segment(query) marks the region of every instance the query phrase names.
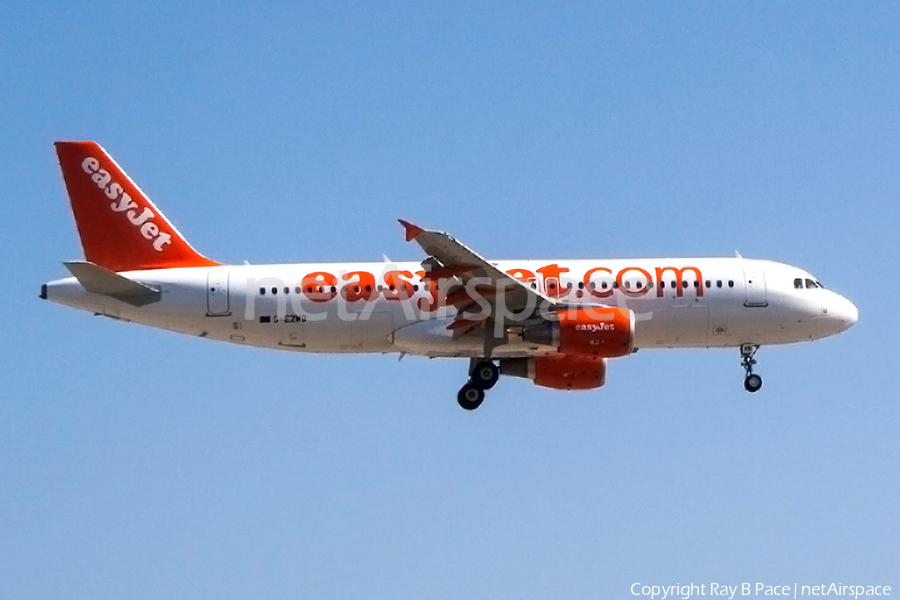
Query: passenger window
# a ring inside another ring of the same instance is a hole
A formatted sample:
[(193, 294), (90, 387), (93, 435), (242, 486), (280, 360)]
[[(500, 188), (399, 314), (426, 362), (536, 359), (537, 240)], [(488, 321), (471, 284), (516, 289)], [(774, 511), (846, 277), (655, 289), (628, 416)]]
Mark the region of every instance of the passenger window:
[(729, 280), (728, 282), (728, 286), (729, 288), (733, 288), (734, 286), (734, 282), (733, 280)]
[(711, 282), (710, 280), (706, 280), (705, 283), (705, 287), (707, 288), (711, 288)]
[(682, 286), (683, 288), (687, 288), (688, 286), (688, 282), (686, 281), (682, 281)]
[(260, 287), (259, 290), (260, 295), (264, 295), (266, 294), (266, 290), (264, 287)]
[(297, 286), (295, 289), (295, 293), (297, 294), (301, 294), (302, 292), (302, 291), (301, 287)]
[(630, 289), (630, 282), (625, 281), (627, 282), (625, 282), (625, 287), (626, 289)]
[(288, 295), (290, 293), (290, 289), (288, 287), (284, 287), (284, 294)]
[(584, 289), (584, 284), (583, 282), (579, 282), (578, 285), (578, 289)]
[(718, 288), (722, 288), (723, 287), (723, 283), (722, 280), (717, 280), (716, 284)]
[(277, 293), (277, 289), (276, 287), (272, 287), (271, 289), (271, 293), (274, 295), (278, 294)]
[(666, 288), (665, 287), (665, 283), (664, 281), (660, 281), (659, 283), (659, 287), (662, 289)]

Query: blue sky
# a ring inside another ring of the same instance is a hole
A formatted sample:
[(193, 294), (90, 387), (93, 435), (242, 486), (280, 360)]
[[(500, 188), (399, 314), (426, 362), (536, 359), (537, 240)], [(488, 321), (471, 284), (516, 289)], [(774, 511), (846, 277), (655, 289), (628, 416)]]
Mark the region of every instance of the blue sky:
[[(891, 3), (633, 3), (612, 4), (359, 3), (161, 3), (143, 6), (76, 2), (10, 4), (0, 25), (0, 156), (3, 343), (0, 349), (0, 589), (2, 598), (626, 598), (631, 583), (856, 583), (900, 586), (898, 383), (896, 375), (900, 161), (900, 7)], [(60, 261), (82, 256), (51, 145), (58, 139), (93, 139), (103, 144), (199, 250), (222, 262), (420, 259), (418, 247), (404, 242), (396, 217), (449, 231), (485, 255), (504, 258), (742, 255), (784, 261), (809, 270), (860, 307), (860, 323), (836, 339), (759, 351), (766, 387), (755, 397), (744, 393), (737, 351), (644, 352), (612, 363), (604, 389), (570, 395), (504, 379), (475, 414), (463, 413), (454, 401), (466, 364), (417, 358), (301, 356), (222, 345), (94, 317), (38, 300), (39, 284), (66, 275)]]

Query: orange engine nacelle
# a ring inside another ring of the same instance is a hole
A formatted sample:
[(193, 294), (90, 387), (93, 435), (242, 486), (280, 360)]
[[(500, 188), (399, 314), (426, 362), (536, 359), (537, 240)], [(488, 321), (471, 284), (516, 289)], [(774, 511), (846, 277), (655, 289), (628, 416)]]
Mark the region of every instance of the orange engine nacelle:
[(620, 357), (632, 352), (634, 337), (634, 313), (627, 308), (615, 307), (590, 307), (569, 310), (556, 313), (558, 320), (548, 321), (526, 327), (522, 336), (525, 342), (551, 346), (571, 358), (578, 357), (594, 359)]
[(602, 386), (605, 382), (606, 370), (606, 358), (598, 359), (559, 355), (536, 357), (504, 359), (500, 361), (501, 374), (522, 377), (530, 379), (537, 385), (554, 389), (575, 390), (594, 389)]

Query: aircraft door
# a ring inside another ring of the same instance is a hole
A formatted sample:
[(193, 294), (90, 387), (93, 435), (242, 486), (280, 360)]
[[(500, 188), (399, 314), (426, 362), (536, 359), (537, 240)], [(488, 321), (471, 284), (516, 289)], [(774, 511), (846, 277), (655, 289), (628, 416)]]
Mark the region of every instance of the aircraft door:
[(750, 307), (763, 307), (768, 305), (765, 277), (762, 265), (757, 262), (744, 260), (742, 264), (745, 277), (745, 306)]
[(229, 289), (229, 281), (228, 272), (224, 269), (216, 269), (208, 273), (207, 292), (207, 316), (225, 316), (230, 314)]

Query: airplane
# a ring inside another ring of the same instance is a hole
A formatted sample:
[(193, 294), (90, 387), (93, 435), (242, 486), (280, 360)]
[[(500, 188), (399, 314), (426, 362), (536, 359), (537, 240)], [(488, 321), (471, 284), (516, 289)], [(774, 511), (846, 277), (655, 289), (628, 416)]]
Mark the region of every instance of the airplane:
[(101, 146), (91, 141), (65, 141), (54, 144), (86, 259), (63, 263), (72, 276), (42, 285), (40, 298), (110, 318), (236, 344), (298, 352), (329, 353), (394, 353), (423, 356), (469, 358), (467, 380), (456, 396), (460, 407), (476, 410), (502, 375), (529, 379), (538, 386), (564, 390), (594, 389), (604, 385), (608, 359), (624, 357), (645, 348), (739, 348), (747, 392), (758, 392), (763, 380), (754, 370), (759, 346), (816, 340), (845, 331), (858, 320), (858, 309), (847, 299), (825, 287), (809, 272), (783, 263), (743, 258), (675, 258), (489, 260), (442, 231), (424, 229), (401, 219), (407, 242), (417, 242), (426, 256), (421, 262), (383, 262), (240, 265), (223, 265), (198, 253)]

